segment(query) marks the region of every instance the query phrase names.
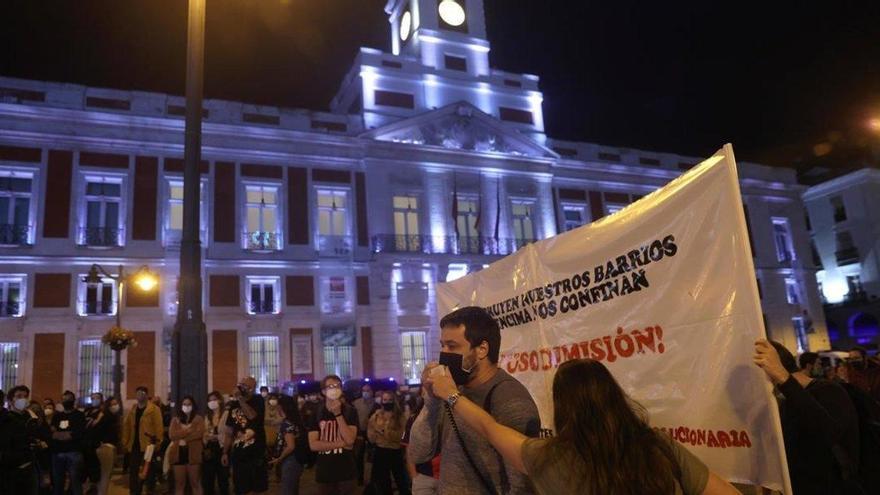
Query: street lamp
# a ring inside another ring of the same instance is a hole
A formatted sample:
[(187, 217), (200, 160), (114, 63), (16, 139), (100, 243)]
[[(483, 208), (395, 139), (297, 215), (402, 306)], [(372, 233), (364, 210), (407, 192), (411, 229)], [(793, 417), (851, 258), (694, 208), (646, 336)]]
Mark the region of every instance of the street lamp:
[[(118, 272), (115, 276), (98, 264), (93, 263), (83, 281), (90, 286), (95, 286), (99, 284), (105, 279), (110, 279), (116, 282), (117, 290), (116, 327), (121, 328), (121, 316), (125, 282), (131, 282), (145, 292), (153, 290), (158, 284), (158, 276), (145, 265), (141, 266), (134, 274), (126, 274), (123, 265), (118, 265)], [(121, 361), (121, 349), (114, 348), (114, 363), (113, 370), (114, 396), (121, 401), (121, 384), (123, 377)]]
[(172, 347), (172, 395), (178, 404), (183, 396), (205, 397), (207, 393), (207, 337), (202, 310), (201, 248), (199, 236), (201, 139), (204, 57), (205, 0), (188, 0), (188, 19), (185, 109), (183, 217), (180, 256), (180, 275), (178, 281), (179, 302)]

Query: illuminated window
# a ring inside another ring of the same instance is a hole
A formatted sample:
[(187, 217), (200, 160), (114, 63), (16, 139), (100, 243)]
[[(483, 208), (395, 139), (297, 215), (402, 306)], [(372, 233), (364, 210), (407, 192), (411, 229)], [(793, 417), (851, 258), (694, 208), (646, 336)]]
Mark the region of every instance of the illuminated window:
[(321, 188), (317, 190), (318, 237), (317, 244), (319, 253), (323, 256), (346, 256), (352, 253), (352, 241), (350, 235), (350, 228), (348, 198), (348, 190), (342, 189)]
[(795, 259), (794, 251), (792, 246), (790, 229), (788, 219), (773, 217), (772, 221), (777, 258), (779, 262), (789, 262)]
[(77, 396), (83, 398), (88, 397), (94, 393), (101, 393), (106, 397), (113, 396), (113, 351), (109, 346), (102, 343), (100, 339), (84, 340), (79, 342), (79, 362), (77, 375), (78, 379)]
[(257, 382), (257, 387), (267, 386), (268, 387), (277, 387), (279, 383), (279, 338), (276, 336), (256, 336), (248, 338), (249, 354), (249, 375), (254, 377)]
[(418, 198), (411, 196), (393, 196), (393, 214), (395, 234), (395, 246), (397, 251), (421, 252), (421, 244), (419, 236), (419, 203)]
[(33, 178), (30, 173), (0, 170), (0, 245), (23, 245), (32, 244), (32, 193)]
[(78, 290), (79, 314), (83, 316), (106, 316), (115, 315), (117, 310), (117, 302), (118, 292), (116, 288), (116, 281), (109, 278), (102, 278), (101, 282), (97, 284), (89, 284), (83, 281), (84, 275), (78, 276)]
[(803, 317), (793, 317), (792, 321), (795, 333), (797, 344), (797, 349), (798, 353), (801, 353), (809, 351), (809, 343), (806, 329)]
[(518, 248), (527, 243), (533, 242), (535, 240), (533, 220), (533, 210), (534, 206), (532, 202), (514, 201), (512, 205), (512, 219), (514, 234)]
[(406, 331), (401, 334), (402, 367), (406, 383), (420, 383), (422, 371), (427, 361), (426, 332), (422, 331)]
[(104, 247), (122, 246), (124, 242), (122, 203), (122, 177), (100, 177), (90, 176), (86, 178), (84, 199), (85, 203), (85, 224), (80, 236), (80, 244), (89, 246)]
[(280, 277), (251, 277), (247, 277), (248, 290), (247, 294), (248, 314), (275, 314), (279, 312), (280, 304)]
[(799, 304), (800, 302), (799, 291), (797, 281), (793, 278), (786, 278), (785, 281), (786, 292), (787, 300), (789, 304)]
[(458, 247), (458, 252), (464, 254), (482, 254), (482, 249), (478, 229), (479, 207), (476, 198), (464, 198), (458, 195), (457, 204), (456, 228)]
[(19, 352), (20, 343), (11, 342), (0, 342), (0, 390), (8, 390), (19, 384), (18, 380)]
[(325, 374), (335, 374), (343, 379), (343, 381), (352, 377), (353, 360), (353, 350), (356, 343), (355, 331), (353, 327), (343, 327), (339, 328), (322, 328), (321, 333), (324, 360)]
[[(177, 179), (167, 180), (167, 190), (168, 198), (165, 222), (165, 234), (164, 241), (166, 246), (173, 245), (179, 245), (182, 236), (183, 218), (183, 181)], [(199, 228), (200, 234), (200, 242), (206, 243), (205, 232), (206, 219), (207, 213), (204, 204), (204, 181), (200, 181), (200, 224)]]
[(280, 230), (278, 186), (274, 185), (264, 185), (250, 184), (245, 186), (246, 192), (246, 216), (245, 249), (260, 251), (280, 250), (282, 246), (280, 239)]
[(563, 205), (564, 223), (564, 230), (569, 231), (585, 224), (586, 215), (585, 206), (583, 205), (567, 204)]
[(22, 275), (15, 277), (4, 277), (0, 278), (0, 317), (19, 317), (23, 315), (26, 307), (25, 298), (26, 292), (24, 283), (25, 279)]

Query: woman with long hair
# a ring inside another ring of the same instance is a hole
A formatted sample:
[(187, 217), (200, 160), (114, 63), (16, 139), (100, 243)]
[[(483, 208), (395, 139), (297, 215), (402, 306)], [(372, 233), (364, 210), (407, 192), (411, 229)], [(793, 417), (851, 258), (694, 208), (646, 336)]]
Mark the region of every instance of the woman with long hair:
[(739, 493), (728, 483), (709, 471), (702, 462), (668, 437), (652, 429), (647, 422), (644, 409), (626, 395), (604, 364), (591, 359), (578, 359), (563, 363), (557, 370), (552, 387), (556, 436), (544, 439), (528, 438), (517, 431), (499, 424), (482, 408), (460, 395), (449, 373), (433, 375), (426, 383), (437, 398), (447, 400), (453, 408), (456, 419), (467, 424), (488, 440), (507, 462), (530, 477), (539, 494), (572, 493), (574, 486), (578, 493), (591, 494), (638, 495), (647, 494), (722, 495)]
[(300, 479), (304, 468), (299, 462), (294, 453), (298, 443), (307, 441), (304, 434), (305, 430), (300, 417), (297, 402), (290, 396), (279, 396), (279, 410), (281, 417), (281, 421), (274, 444), (273, 455), (268, 467), (272, 469), (280, 465), (281, 473), (281, 493), (287, 495), (298, 495)]
[(222, 394), (217, 391), (212, 391), (207, 398), (208, 409), (205, 414), (205, 429), (202, 472), (203, 495), (214, 495), (216, 486), (220, 495), (229, 495), (229, 467), (222, 464), (223, 445), (227, 443), (230, 433), (227, 424), (228, 412), (224, 406), (224, 400)]
[(392, 493), (391, 482), (392, 474), (400, 495), (407, 495), (411, 492), (405, 466), (401, 441), (406, 424), (403, 408), (392, 391), (381, 391), (381, 408), (373, 413), (368, 422), (367, 435), (370, 442), (375, 445), (371, 478), (371, 482), (378, 494)]
[(192, 495), (202, 495), (201, 472), (203, 445), (203, 439), (205, 432), (205, 423), (203, 417), (197, 414), (195, 400), (190, 396), (185, 396), (177, 407), (174, 416), (170, 422), (169, 433), (170, 444), (167, 455), (169, 462), (173, 468), (175, 491), (175, 495), (184, 495), (188, 478)]

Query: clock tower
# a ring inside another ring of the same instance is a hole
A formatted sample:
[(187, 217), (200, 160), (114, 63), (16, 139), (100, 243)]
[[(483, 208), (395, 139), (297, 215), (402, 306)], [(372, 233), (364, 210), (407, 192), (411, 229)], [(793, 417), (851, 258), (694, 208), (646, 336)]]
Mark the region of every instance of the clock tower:
[(386, 7), (391, 26), (392, 48), (393, 54), (400, 54), (417, 58), (425, 65), (439, 70), (446, 69), (463, 71), (475, 76), (481, 76), (490, 74), (488, 58), (490, 45), (487, 39), (483, 6), (483, 0), (390, 0)]
[(529, 74), (516, 74), (491, 68), (489, 64), (490, 45), (486, 31), (483, 0), (388, 0), (385, 8), (391, 30), (391, 53), (362, 47), (330, 106), (332, 112), (362, 115), (365, 129), (372, 129), (462, 102), (504, 123), (508, 128), (521, 133), (540, 143), (545, 142), (542, 107), (543, 97), (538, 86), (539, 77)]

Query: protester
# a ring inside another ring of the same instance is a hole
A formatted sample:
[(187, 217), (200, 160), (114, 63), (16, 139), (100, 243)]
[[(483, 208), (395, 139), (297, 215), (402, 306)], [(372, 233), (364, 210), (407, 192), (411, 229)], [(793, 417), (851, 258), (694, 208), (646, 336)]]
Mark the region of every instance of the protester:
[(824, 494), (858, 494), (859, 438), (858, 419), (855, 407), (844, 389), (838, 384), (824, 380), (813, 379), (800, 369), (791, 353), (780, 343), (761, 339), (755, 342), (754, 363), (761, 367), (783, 397), (780, 404), (783, 434), (793, 492), (799, 495)]
[(280, 425), (283, 420), (283, 414), (279, 405), (278, 394), (269, 393), (267, 397), (267, 404), (265, 408), (264, 421), (267, 448), (271, 451), (274, 449), (277, 438)]
[(49, 443), (51, 439), (51, 432), (50, 425), (46, 420), (43, 406), (37, 401), (31, 399), (29, 407), (32, 418), (36, 417), (34, 424), (30, 425), (33, 429), (29, 431), (31, 438), (30, 446), (36, 460), (37, 473), (38, 477), (38, 493), (46, 495), (51, 494), (52, 488), (51, 478), (52, 470), (52, 461), (51, 454), (49, 450)]
[(51, 427), (52, 436), (50, 446), (50, 450), (52, 457), (52, 482), (54, 495), (64, 495), (65, 479), (70, 482), (70, 494), (75, 495), (82, 495), (81, 477), (84, 464), (82, 451), (86, 420), (83, 413), (75, 408), (76, 398), (72, 391), (65, 391), (62, 395), (62, 403), (63, 410), (54, 415)]
[[(411, 483), (411, 490), (413, 495), (435, 495), (439, 493), (440, 454), (438, 449), (429, 462), (417, 464), (407, 461), (407, 471), (410, 475)], [(424, 405), (424, 401), (420, 400), (412, 415), (407, 421), (404, 434), (401, 443), (405, 448), (409, 446), (410, 441), (412, 426), (421, 410)], [(422, 388), (421, 395), (428, 393), (426, 389)]]
[(222, 396), (219, 392), (215, 391), (208, 394), (207, 401), (208, 409), (205, 416), (206, 426), (204, 440), (202, 475), (203, 495), (214, 495), (216, 484), (219, 495), (229, 495), (229, 471), (228, 466), (224, 466), (221, 460), (223, 454), (224, 446), (228, 444), (230, 434), (227, 425), (227, 412), (224, 407), (224, 402)]
[(374, 413), (369, 420), (368, 429), (368, 438), (375, 446), (370, 482), (378, 493), (392, 493), (391, 480), (392, 473), (399, 493), (405, 495), (410, 494), (410, 484), (405, 469), (403, 452), (401, 442), (405, 427), (404, 413), (400, 403), (390, 391), (381, 392), (382, 408)]
[(2, 468), (2, 480), (4, 493), (37, 494), (38, 480), (36, 461), (32, 447), (36, 439), (37, 418), (28, 408), (30, 392), (27, 386), (20, 385), (8, 390), (9, 409), (0, 413), (0, 461), (0, 468)]
[(295, 455), (300, 443), (305, 441), (304, 430), (297, 407), (297, 403), (290, 397), (280, 397), (280, 404), (282, 420), (277, 433), (273, 455), (273, 459), (270, 463), (271, 467), (280, 466), (281, 474), (281, 493), (287, 495), (298, 495), (300, 479), (304, 468)]
[(119, 420), (120, 404), (114, 397), (105, 402), (102, 394), (92, 394), (91, 406), (86, 413), (86, 423), (84, 439), (85, 448), (84, 453), (89, 477), (97, 488), (98, 495), (106, 495), (109, 491), (109, 482), (116, 453), (116, 446), (119, 442)]
[(356, 411), (358, 416), (358, 435), (355, 443), (354, 450), (356, 465), (358, 474), (357, 479), (359, 486), (363, 485), (364, 479), (364, 465), (368, 439), (366, 438), (368, 421), (372, 412), (376, 407), (373, 397), (373, 391), (372, 386), (368, 383), (364, 383), (361, 388), (361, 396), (353, 401), (352, 404)]
[(825, 374), (820, 357), (816, 352), (804, 352), (799, 356), (798, 361), (799, 368), (803, 373), (812, 378), (824, 378)]
[(645, 411), (625, 393), (608, 370), (601, 362), (590, 359), (575, 359), (561, 364), (557, 370), (552, 386), (556, 437), (540, 439), (529, 438), (518, 431), (500, 424), (478, 405), (461, 394), (449, 374), (436, 374), (425, 380), (436, 399), (444, 398), (459, 420), (473, 428), (480, 438), (487, 439), (500, 455), (518, 471), (529, 475), (538, 493), (543, 494), (571, 493), (575, 486), (579, 494), (660, 494), (707, 495), (740, 493), (729, 484), (710, 472), (702, 462), (669, 437), (652, 429), (645, 416)]
[(173, 468), (175, 495), (184, 495), (188, 479), (191, 495), (202, 495), (201, 470), (203, 446), (202, 440), (205, 434), (205, 423), (203, 417), (198, 414), (194, 399), (190, 396), (185, 396), (181, 401), (169, 426), (169, 434), (170, 444), (166, 455), (170, 464)]
[[(457, 385), (463, 386), (462, 394), (484, 408), (496, 421), (530, 437), (539, 435), (540, 423), (537, 408), (531, 396), (525, 387), (497, 365), (500, 351), (500, 330), (497, 323), (482, 307), (464, 307), (441, 318), (441, 346), (440, 363), (448, 367)], [(486, 442), (480, 440), (470, 426), (451, 423), (451, 414), (445, 413), (441, 401), (430, 396), (413, 425), (407, 454), (410, 462), (416, 465), (430, 461), (435, 455), (438, 443), (443, 453), (440, 470), (441, 493), (467, 494), (496, 493), (525, 494), (533, 492), (528, 478), (508, 462), (503, 462)], [(439, 364), (431, 362), (423, 371), (421, 383), (426, 385), (432, 371)]]
[(880, 402), (880, 361), (876, 358), (872, 358), (868, 356), (867, 351), (864, 347), (857, 346), (852, 348), (846, 361), (846, 376), (849, 383), (861, 389), (867, 393), (876, 401)]
[(357, 436), (358, 418), (354, 408), (342, 402), (342, 381), (337, 375), (329, 375), (322, 380), (322, 393), (325, 399), (306, 428), (308, 432), (308, 439), (311, 450), (317, 453), (315, 478), (322, 495), (339, 495), (352, 493), (355, 489), (357, 473), (353, 451), (353, 447)]
[(129, 489), (131, 495), (140, 495), (145, 484), (148, 492), (152, 493), (155, 486), (155, 472), (148, 468), (148, 474), (143, 481), (140, 477), (144, 461), (144, 453), (149, 445), (156, 444), (157, 448), (164, 435), (164, 429), (161, 410), (153, 403), (148, 401), (148, 389), (142, 385), (136, 388), (136, 406), (130, 409), (124, 419), (122, 434), (122, 442), (123, 450), (129, 454)]
[(227, 404), (228, 412), (227, 425), (233, 430), (234, 438), (230, 451), (228, 447), (222, 458), (225, 466), (231, 462), (234, 485), (236, 494), (261, 493), (268, 489), (268, 476), (266, 458), (266, 443), (264, 423), (265, 406), (263, 397), (256, 393), (256, 380), (252, 377), (245, 377), (235, 388), (232, 400)]
[(55, 403), (52, 398), (47, 398), (43, 400), (43, 407), (44, 413), (47, 423), (51, 424), (52, 417), (56, 411)]
[(88, 492), (99, 483), (101, 474), (101, 468), (97, 453), (100, 442), (97, 438), (93, 426), (97, 424), (97, 420), (102, 412), (103, 394), (97, 392), (91, 394), (84, 402), (84, 413), (86, 422), (84, 436), (82, 441), (83, 447), (84, 472), (87, 482), (85, 491)]

